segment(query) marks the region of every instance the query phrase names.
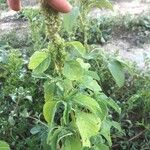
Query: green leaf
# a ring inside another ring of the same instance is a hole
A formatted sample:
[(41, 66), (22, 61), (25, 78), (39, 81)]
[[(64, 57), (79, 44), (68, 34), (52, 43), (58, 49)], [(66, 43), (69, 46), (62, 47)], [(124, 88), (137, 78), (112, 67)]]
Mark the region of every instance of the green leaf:
[[(66, 139), (69, 140), (67, 139), (72, 139), (72, 137), (75, 137), (75, 135), (73, 135), (73, 133), (70, 127), (69, 128), (65, 127), (61, 127), (63, 126), (59, 127), (56, 129), (52, 130), (48, 133), (47, 142), (47, 143), (51, 145), (51, 148), (52, 150), (56, 150), (61, 141), (62, 144), (63, 142), (62, 149), (64, 149), (64, 147)], [(80, 137), (77, 142), (79, 143), (79, 141), (81, 146)], [(73, 141), (75, 142), (77, 141)], [(70, 146), (69, 144), (68, 146)], [(74, 140), (76, 139), (73, 139)], [(66, 146), (65, 147), (66, 149)]]
[(34, 135), (40, 132), (41, 131), (41, 127), (37, 125), (38, 126), (33, 127), (30, 131), (30, 133)]
[(99, 92), (102, 91), (101, 87), (99, 85), (96, 80), (95, 80), (90, 76), (86, 76), (86, 74), (83, 78), (82, 83), (85, 87), (95, 92)]
[(107, 141), (110, 147), (112, 146), (112, 142), (110, 134), (110, 130), (111, 126), (109, 122), (110, 121), (103, 121), (103, 124), (102, 124), (100, 133), (103, 137), (104, 135), (104, 137)]
[(47, 70), (50, 64), (51, 59), (50, 58), (49, 54), (47, 52), (41, 51), (37, 51), (31, 56), (28, 67), (30, 68), (28, 69), (31, 69), (35, 71), (35, 73), (39, 74), (37, 73), (42, 73), (46, 70)]
[(121, 87), (124, 85), (125, 80), (125, 76), (123, 67), (119, 61), (113, 60), (115, 61), (110, 62), (108, 65), (108, 67), (117, 84), (120, 88)]
[(77, 61), (71, 60), (72, 61), (67, 61), (64, 66), (63, 72), (64, 76), (70, 80), (80, 80), (83, 76), (83, 70), (81, 66)]
[(107, 141), (110, 147), (112, 146), (112, 142), (110, 134), (110, 130), (112, 126), (113, 127), (117, 129), (118, 129), (119, 132), (123, 132), (119, 123), (111, 120), (106, 120), (104, 121), (103, 122), (101, 128), (100, 134), (103, 136), (104, 136), (104, 137)]
[(80, 138), (74, 135), (72, 136), (70, 136), (66, 138), (63, 146), (62, 150), (82, 150), (82, 146), (80, 140)]
[(93, 136), (97, 135), (99, 131), (101, 124), (101, 123), (100, 119), (93, 114), (82, 112), (80, 111), (76, 113), (76, 124), (80, 133), (82, 140), (83, 147), (86, 146), (84, 147), (89, 147), (91, 146), (90, 142), (90, 138)]
[(53, 119), (55, 112), (56, 103), (58, 102), (54, 101), (48, 101), (44, 104), (43, 109), (43, 113), (45, 120), (49, 123), (51, 123)]
[(102, 101), (98, 101), (100, 107), (102, 112), (101, 115), (101, 120), (102, 122), (104, 118), (105, 119), (108, 114), (108, 109), (105, 103), (101, 100)]
[(68, 92), (73, 88), (72, 81), (68, 80), (69, 79), (64, 79), (64, 87), (66, 94)]
[(81, 94), (77, 94), (73, 99), (73, 102), (77, 103), (77, 104), (86, 108), (89, 109), (89, 110), (100, 118), (101, 116), (101, 114), (102, 112), (100, 107), (96, 100), (86, 95)]
[(33, 72), (33, 74), (37, 75), (35, 74), (41, 74), (48, 69), (48, 68), (50, 64), (50, 60), (51, 61), (50, 57), (49, 57), (43, 61)]
[(75, 59), (80, 63), (81, 66), (84, 70), (88, 71), (88, 69), (92, 66), (88, 63), (86, 63), (82, 60), (84, 59), (79, 58)]
[(79, 8), (77, 7), (73, 7), (72, 11), (70, 13), (64, 14), (63, 19), (63, 25), (64, 29), (68, 32), (71, 32), (74, 26), (77, 22), (77, 19), (79, 15)]
[(98, 48), (96, 49), (95, 49), (91, 51), (87, 54), (86, 54), (84, 58), (88, 60), (92, 60), (91, 59), (95, 60), (99, 58), (99, 56), (100, 58), (102, 54), (101, 53), (102, 50)]
[(90, 76), (94, 79), (99, 81), (100, 79), (97, 73), (93, 71), (89, 71), (89, 70), (85, 73)]
[(121, 109), (118, 105), (113, 99), (109, 98), (110, 99), (106, 99), (105, 101), (107, 104), (108, 105), (114, 109), (114, 110), (120, 114), (121, 114)]
[(5, 141), (0, 141), (0, 150), (10, 150), (10, 146), (9, 148), (8, 142), (7, 144)]
[(30, 61), (28, 66), (29, 68), (30, 69), (34, 70), (35, 69), (48, 57), (48, 53), (41, 51), (37, 51), (31, 56)]
[(84, 57), (85, 53), (86, 55), (86, 50), (82, 43), (78, 41), (71, 41), (73, 42), (69, 42), (65, 43), (69, 46), (69, 45), (74, 47), (75, 53), (76, 51), (79, 55), (80, 53), (80, 56)]
[(46, 102), (48, 101), (52, 101), (54, 96), (54, 93), (56, 88), (55, 83), (49, 83), (48, 81), (44, 83), (44, 98)]
[(60, 91), (64, 91), (64, 86), (62, 81), (57, 82), (56, 84)]
[(115, 128), (120, 132), (124, 132), (123, 131), (120, 124), (119, 123), (115, 121), (111, 121), (111, 125)]
[(109, 150), (109, 147), (107, 145), (103, 144), (99, 144), (101, 143), (97, 144), (91, 149), (94, 150)]
[(70, 79), (65, 79), (63, 80), (56, 83), (56, 84), (60, 90), (64, 92), (64, 94), (66, 94), (73, 88), (72, 81), (68, 80)]
[(130, 67), (122, 58), (118, 57), (116, 57), (115, 60), (119, 62), (120, 62), (120, 63), (122, 66), (127, 68), (130, 69)]
[(48, 143), (51, 147), (51, 149), (49, 150), (57, 150), (57, 145), (58, 137), (61, 132), (63, 128), (62, 127), (58, 127), (60, 128), (54, 130), (53, 132), (51, 131), (49, 131), (47, 139), (47, 145)]
[(57, 143), (58, 143), (62, 140), (67, 137), (69, 137), (74, 134), (70, 131), (71, 130), (67, 128), (63, 128), (59, 134), (58, 136)]
[(98, 102), (102, 101), (104, 103), (108, 106), (112, 107), (114, 110), (120, 114), (121, 114), (121, 109), (117, 103), (112, 99), (108, 97), (103, 93), (99, 93), (101, 94), (97, 94), (96, 97), (96, 98)]

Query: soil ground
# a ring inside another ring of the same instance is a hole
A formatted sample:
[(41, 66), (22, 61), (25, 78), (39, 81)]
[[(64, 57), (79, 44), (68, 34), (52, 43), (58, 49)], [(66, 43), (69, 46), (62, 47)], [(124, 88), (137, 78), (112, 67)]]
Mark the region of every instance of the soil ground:
[[(146, 53), (149, 58), (150, 58), (150, 39), (142, 42), (142, 43), (137, 42), (141, 40), (142, 40), (143, 37), (141, 37), (137, 34), (128, 32), (121, 31), (117, 32), (112, 35), (112, 36), (102, 47), (107, 50), (107, 51), (112, 53), (118, 50), (121, 57), (130, 60), (128, 61), (133, 61), (138, 64), (139, 67), (142, 68), (144, 67), (144, 57)], [(138, 15), (146, 12), (150, 12), (150, 0), (113, 0), (114, 11), (113, 12), (108, 10), (94, 9), (91, 12), (91, 16), (94, 17), (98, 17), (103, 15), (107, 15), (109, 14), (114, 16), (119, 14), (124, 15), (128, 13), (129, 14), (134, 15)], [(1, 36), (10, 32), (13, 30), (21, 37), (24, 38), (27, 34), (28, 29), (28, 25), (27, 21), (21, 19), (17, 19), (17, 13), (13, 11), (7, 9), (5, 10), (0, 10), (0, 36)], [(23, 7), (37, 7), (37, 0), (29, 1), (31, 0), (24, 0), (23, 3)], [(148, 30), (146, 34), (150, 36), (150, 30), (149, 32)]]

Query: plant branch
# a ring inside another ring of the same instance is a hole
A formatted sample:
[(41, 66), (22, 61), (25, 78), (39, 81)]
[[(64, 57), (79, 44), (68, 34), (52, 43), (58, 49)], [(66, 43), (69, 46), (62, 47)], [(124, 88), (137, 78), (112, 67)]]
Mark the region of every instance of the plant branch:
[(45, 126), (48, 127), (47, 125), (40, 120), (31, 116), (28, 116), (28, 118), (35, 120)]
[(141, 135), (146, 131), (146, 129), (142, 131), (138, 134), (128, 140), (128, 142), (132, 141), (137, 138)]

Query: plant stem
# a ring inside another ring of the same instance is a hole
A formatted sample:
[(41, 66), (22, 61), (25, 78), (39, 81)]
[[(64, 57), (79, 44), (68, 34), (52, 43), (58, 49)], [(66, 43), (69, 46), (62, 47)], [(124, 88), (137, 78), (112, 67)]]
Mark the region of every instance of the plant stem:
[(146, 129), (142, 131), (138, 134), (128, 140), (128, 142), (132, 141), (137, 138), (141, 135), (146, 131)]
[(50, 127), (48, 126), (40, 120), (31, 116), (28, 116), (28, 118), (35, 120), (43, 125), (47, 127)]

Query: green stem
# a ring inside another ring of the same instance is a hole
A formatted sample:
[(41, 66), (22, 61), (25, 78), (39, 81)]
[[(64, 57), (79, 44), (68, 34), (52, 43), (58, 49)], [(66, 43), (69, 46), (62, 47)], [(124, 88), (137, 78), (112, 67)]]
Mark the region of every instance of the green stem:
[(47, 127), (50, 127), (48, 126), (40, 120), (31, 116), (28, 116), (28, 118), (32, 119), (38, 122)]

